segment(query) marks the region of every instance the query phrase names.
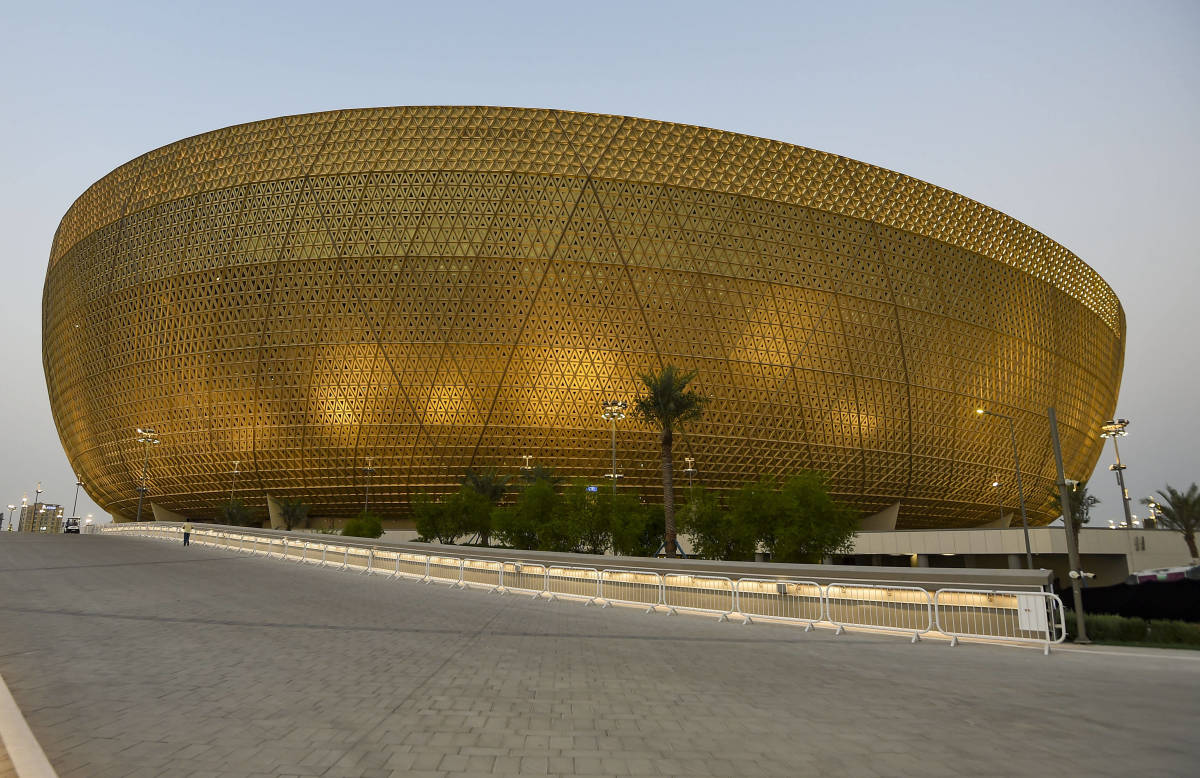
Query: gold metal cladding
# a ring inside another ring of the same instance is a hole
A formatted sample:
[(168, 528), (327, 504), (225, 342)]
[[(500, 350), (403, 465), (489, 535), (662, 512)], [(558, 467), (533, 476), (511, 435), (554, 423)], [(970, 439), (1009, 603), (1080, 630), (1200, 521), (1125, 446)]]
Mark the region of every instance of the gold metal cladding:
[[(1090, 473), (1103, 443), (1093, 432), (1114, 410), (1123, 361), (1124, 313), (1114, 293), (1091, 268), (1046, 236), (981, 204), (907, 176), (811, 149), (716, 130), (616, 116), (488, 107), (419, 107), (341, 111), (279, 118), (206, 133), (147, 153), (99, 180), (69, 209), (55, 236), (44, 293), (43, 358), (54, 417), (70, 461), (101, 505), (127, 517), (136, 506), (143, 456), (134, 430), (152, 425), (163, 442), (151, 453), (146, 500), (173, 511), (204, 517), (231, 493), (262, 507), (266, 496), (303, 498), (317, 515), (349, 515), (359, 510), (368, 477), (372, 509), (401, 516), (414, 495), (452, 490), (468, 467), (517, 472), (525, 460), (600, 482), (611, 467), (609, 427), (599, 416), (601, 401), (634, 397), (639, 373), (669, 362), (700, 371), (696, 385), (713, 399), (705, 418), (678, 437), (678, 455), (696, 457), (697, 484), (728, 489), (760, 475), (809, 468), (829, 472), (837, 494), (870, 513), (900, 502), (899, 527), (967, 526), (997, 517), (996, 479), (1005, 513), (1017, 510), (1008, 432), (973, 413), (981, 404), (1014, 415), (1033, 524), (1055, 518), (1047, 494), (1054, 479), (1044, 409), (1057, 406), (1070, 476)], [(659, 483), (657, 437), (628, 419), (616, 425), (621, 488), (652, 490)]]

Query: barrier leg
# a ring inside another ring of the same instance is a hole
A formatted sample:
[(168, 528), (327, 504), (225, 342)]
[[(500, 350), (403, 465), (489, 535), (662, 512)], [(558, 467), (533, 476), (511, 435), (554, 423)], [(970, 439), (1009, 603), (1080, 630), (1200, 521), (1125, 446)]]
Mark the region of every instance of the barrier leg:
[(844, 626), (843, 626), (839, 624), (835, 632), (835, 635), (842, 635), (845, 630)]
[(957, 636), (952, 636), (950, 643), (950, 646), (953, 647), (959, 645), (959, 640)]

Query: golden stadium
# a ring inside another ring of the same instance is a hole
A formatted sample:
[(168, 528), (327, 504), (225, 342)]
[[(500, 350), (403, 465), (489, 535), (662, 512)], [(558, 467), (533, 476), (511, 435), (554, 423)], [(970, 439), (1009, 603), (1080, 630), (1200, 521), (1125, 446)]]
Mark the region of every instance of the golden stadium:
[[(43, 299), (43, 360), (54, 418), (68, 457), (92, 497), (119, 519), (133, 519), (144, 476), (147, 508), (206, 519), (233, 494), (260, 508), (271, 498), (301, 498), (317, 517), (345, 517), (369, 505), (387, 518), (404, 518), (414, 496), (452, 491), (469, 468), (516, 474), (527, 463), (604, 484), (613, 452), (601, 402), (635, 398), (639, 374), (669, 363), (698, 371), (697, 388), (711, 399), (707, 414), (676, 437), (677, 469), (692, 456), (697, 485), (727, 490), (759, 476), (813, 469), (827, 473), (835, 493), (868, 514), (896, 508), (899, 528), (974, 526), (1016, 509), (1014, 458), (1006, 420), (974, 413), (979, 406), (1013, 417), (1031, 524), (1058, 516), (1048, 499), (1054, 469), (1045, 410), (1057, 407), (1069, 477), (1086, 478), (1101, 452), (1097, 428), (1116, 408), (1126, 324), (1120, 302), (1098, 274), (1054, 240), (984, 205), (907, 176), (828, 153), (729, 132), (620, 116), (494, 107), (403, 107), (329, 112), (270, 119), (206, 133), (147, 152), (94, 183), (67, 211), (53, 241)], [(658, 434), (630, 418), (615, 425), (619, 486), (661, 498)], [(160, 444), (139, 443), (138, 428), (154, 428)]]

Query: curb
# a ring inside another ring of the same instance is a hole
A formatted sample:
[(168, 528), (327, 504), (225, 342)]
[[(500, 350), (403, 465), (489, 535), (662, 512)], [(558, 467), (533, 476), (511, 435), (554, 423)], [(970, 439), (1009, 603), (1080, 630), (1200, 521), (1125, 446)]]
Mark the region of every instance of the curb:
[(0, 675), (0, 739), (18, 778), (57, 778), (57, 774), (54, 770), (16, 703), (2, 677)]

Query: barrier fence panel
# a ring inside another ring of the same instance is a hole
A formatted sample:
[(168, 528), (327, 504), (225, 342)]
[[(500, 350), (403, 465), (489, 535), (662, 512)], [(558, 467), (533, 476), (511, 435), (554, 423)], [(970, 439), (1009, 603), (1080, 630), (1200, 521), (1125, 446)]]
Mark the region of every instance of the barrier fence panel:
[(824, 594), (822, 587), (814, 581), (769, 579), (763, 578), (741, 578), (736, 583), (737, 604), (736, 611), (743, 616), (743, 624), (751, 623), (754, 617), (760, 617), (806, 624), (806, 631), (811, 631), (813, 625), (825, 619)]
[(599, 594), (606, 608), (611, 602), (646, 605), (647, 613), (652, 612), (660, 605), (664, 605), (663, 594), (663, 577), (655, 572), (624, 569), (602, 569), (600, 573), (600, 583)]
[(424, 579), (428, 578), (429, 572), (429, 557), (424, 555), (401, 552), (397, 554), (394, 577), (403, 576), (414, 577)]
[(673, 615), (680, 609), (719, 614), (719, 621), (726, 621), (736, 608), (734, 583), (729, 577), (670, 573), (663, 577), (663, 604), (667, 606), (669, 615)]
[(534, 563), (507, 561), (503, 563), (501, 592), (516, 591), (532, 593), (534, 598), (539, 598), (545, 590), (547, 569), (545, 565)]
[(1044, 653), (1049, 653), (1050, 645), (1065, 640), (1065, 627), (1063, 603), (1057, 595), (1039, 592), (1011, 592), (956, 589), (941, 589), (934, 593), (935, 622), (939, 631), (951, 637), (951, 645), (957, 645), (961, 637), (1036, 643), (1044, 645)]
[(437, 556), (428, 557), (427, 572), (424, 580), (427, 584), (433, 580), (451, 581), (454, 586), (463, 586), (463, 560), (460, 558)]
[(837, 626), (837, 634), (841, 634), (847, 626), (852, 626), (907, 633), (912, 634), (912, 642), (917, 642), (922, 634), (929, 632), (933, 628), (932, 599), (927, 591), (918, 587), (886, 586), (863, 584), (829, 584), (825, 590), (827, 620)]
[(547, 601), (552, 601), (560, 597), (585, 600), (585, 604), (592, 604), (599, 596), (599, 571), (595, 568), (591, 568), (561, 565), (550, 565), (546, 572), (546, 591), (549, 596)]
[(467, 585), (478, 585), (490, 587), (489, 591), (498, 591), (503, 584), (503, 573), (504, 563), (495, 561), (471, 558), (463, 558), (462, 563), (462, 584)]
[(371, 549), (357, 546), (347, 546), (344, 555), (345, 565), (347, 569), (355, 569), (365, 573), (370, 569), (372, 556)]

